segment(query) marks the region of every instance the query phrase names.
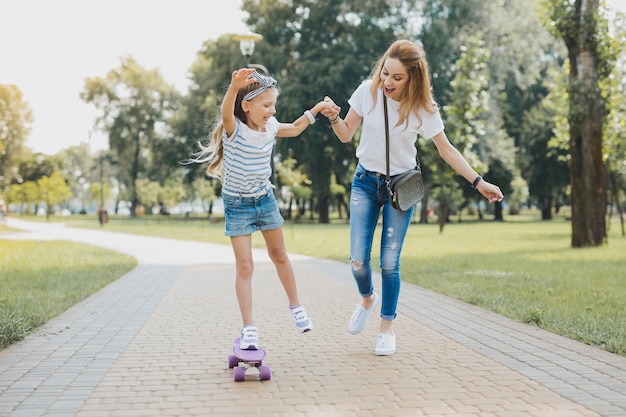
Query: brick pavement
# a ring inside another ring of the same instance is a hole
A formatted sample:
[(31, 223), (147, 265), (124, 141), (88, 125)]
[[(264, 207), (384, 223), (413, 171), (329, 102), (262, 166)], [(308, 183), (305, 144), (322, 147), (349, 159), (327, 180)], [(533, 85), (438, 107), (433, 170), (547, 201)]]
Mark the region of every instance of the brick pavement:
[(28, 338), (0, 352), (0, 416), (22, 417), (209, 416), (360, 416), (424, 416), (537, 417), (626, 416), (626, 359), (511, 320), (404, 282), (395, 326), (399, 351), (391, 358), (373, 355), (378, 319), (373, 316), (365, 331), (356, 337), (346, 332), (347, 323), (358, 298), (347, 264), (292, 255), (300, 296), (315, 324), (313, 332), (298, 334), (287, 308), (287, 300), (265, 251), (255, 251), (255, 314), (263, 346), (269, 351), (264, 363), (272, 368), (272, 380), (259, 382), (253, 369), (248, 371), (246, 382), (235, 382), (226, 360), (240, 324), (233, 283), (234, 264), (230, 247), (202, 243), (150, 238), (21, 222), (9, 218), (9, 224), (32, 231), (11, 238), (67, 239), (109, 247), (134, 255), (140, 262), (137, 268), (56, 318)]

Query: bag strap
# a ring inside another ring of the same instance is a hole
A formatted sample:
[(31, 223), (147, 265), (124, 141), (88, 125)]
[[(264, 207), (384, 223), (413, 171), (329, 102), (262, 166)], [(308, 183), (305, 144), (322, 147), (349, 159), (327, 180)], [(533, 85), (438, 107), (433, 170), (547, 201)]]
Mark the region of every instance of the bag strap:
[[(390, 170), (389, 153), (389, 135), (388, 118), (387, 101), (383, 91), (383, 99), (384, 111), (385, 125), (386, 147), (386, 180), (389, 184), (390, 178), (389, 174)], [(416, 166), (420, 169), (419, 150), (420, 149), (416, 149)]]
[(385, 127), (386, 149), (386, 179), (387, 185), (389, 188), (390, 178), (390, 173), (389, 150), (389, 135), (388, 120), (387, 101), (383, 91), (384, 120), (385, 122)]

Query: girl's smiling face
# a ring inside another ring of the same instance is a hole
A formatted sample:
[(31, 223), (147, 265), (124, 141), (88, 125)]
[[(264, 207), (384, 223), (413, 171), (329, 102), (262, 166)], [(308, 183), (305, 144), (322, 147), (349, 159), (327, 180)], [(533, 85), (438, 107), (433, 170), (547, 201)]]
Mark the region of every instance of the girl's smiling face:
[(275, 107), (277, 100), (277, 92), (275, 88), (269, 88), (249, 101), (242, 101), (242, 108), (246, 114), (247, 118), (247, 125), (253, 130), (260, 131), (264, 131), (269, 120), (276, 112)]
[(380, 76), (383, 87), (384, 94), (389, 98), (398, 101), (400, 101), (409, 82), (409, 76), (404, 66), (399, 59), (392, 58), (388, 58), (384, 63)]

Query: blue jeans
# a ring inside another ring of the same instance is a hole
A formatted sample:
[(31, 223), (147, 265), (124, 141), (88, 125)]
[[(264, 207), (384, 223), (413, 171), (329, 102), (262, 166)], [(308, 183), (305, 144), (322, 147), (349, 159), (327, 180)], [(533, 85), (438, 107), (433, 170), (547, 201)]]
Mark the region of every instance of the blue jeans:
[(415, 207), (403, 212), (393, 208), (390, 203), (385, 181), (385, 175), (373, 172), (367, 171), (359, 164), (356, 169), (352, 184), (350, 206), (350, 260), (352, 273), (361, 296), (366, 297), (370, 296), (374, 290), (372, 280), (371, 255), (374, 235), (382, 207), (382, 228), (380, 252), (380, 264), (382, 279), (382, 293), (381, 318), (385, 320), (393, 320), (396, 316), (396, 311), (401, 283), (400, 270), (400, 258), (403, 245)]

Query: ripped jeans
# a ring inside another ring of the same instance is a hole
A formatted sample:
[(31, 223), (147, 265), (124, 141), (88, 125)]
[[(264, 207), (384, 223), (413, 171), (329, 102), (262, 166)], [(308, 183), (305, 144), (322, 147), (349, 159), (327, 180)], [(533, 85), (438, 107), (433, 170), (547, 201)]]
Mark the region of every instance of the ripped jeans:
[(390, 204), (384, 174), (367, 171), (359, 164), (356, 169), (352, 184), (350, 206), (350, 260), (352, 273), (361, 296), (367, 297), (373, 293), (374, 289), (372, 281), (371, 254), (374, 235), (382, 207), (382, 229), (380, 247), (380, 264), (382, 279), (382, 293), (381, 318), (385, 320), (393, 320), (396, 316), (396, 311), (401, 283), (400, 270), (400, 260), (401, 252), (406, 235), (415, 207), (405, 212), (394, 209)]

